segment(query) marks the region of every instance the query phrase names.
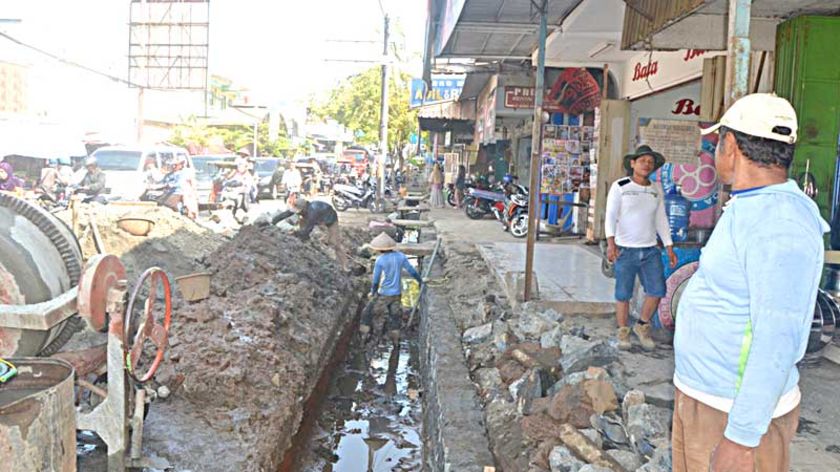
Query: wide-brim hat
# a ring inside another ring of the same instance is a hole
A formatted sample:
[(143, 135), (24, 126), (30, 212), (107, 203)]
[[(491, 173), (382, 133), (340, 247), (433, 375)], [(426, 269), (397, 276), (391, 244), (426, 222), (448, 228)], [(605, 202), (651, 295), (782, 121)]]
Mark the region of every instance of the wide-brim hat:
[(381, 233), (372, 240), (370, 244), (371, 249), (378, 251), (388, 251), (396, 249), (397, 243), (387, 233)]
[(633, 160), (644, 155), (651, 155), (654, 159), (654, 167), (653, 171), (655, 171), (665, 164), (665, 158), (662, 154), (655, 151), (648, 145), (642, 145), (637, 148), (635, 152), (624, 156), (623, 164), (626, 171), (630, 172), (632, 168), (631, 165), (631, 160)]

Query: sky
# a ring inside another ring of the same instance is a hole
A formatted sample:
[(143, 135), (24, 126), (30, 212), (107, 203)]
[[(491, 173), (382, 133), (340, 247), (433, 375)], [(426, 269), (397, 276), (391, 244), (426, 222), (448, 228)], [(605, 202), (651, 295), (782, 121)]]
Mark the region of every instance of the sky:
[[(382, 46), (382, 14), (378, 0), (210, 0), (210, 73), (233, 79), (236, 87), (249, 89), (252, 96), (269, 105), (303, 103), (314, 93), (323, 93), (342, 78), (374, 65), (330, 62), (324, 59), (378, 59)], [(18, 24), (0, 23), (1, 30), (25, 42), (112, 75), (125, 78), (127, 73), (129, 2), (125, 0), (2, 0), (0, 18), (22, 19)], [(98, 116), (102, 122), (111, 114), (123, 116), (136, 111), (136, 93), (125, 86), (39, 57), (0, 38), (0, 60), (22, 61), (30, 65), (33, 83), (40, 84), (37, 97), (29, 97), (32, 102), (47, 108), (64, 109), (51, 115), (66, 118), (71, 109), (78, 117)], [(420, 74), (427, 0), (382, 0), (382, 6), (392, 17), (392, 40), (405, 45), (409, 62), (398, 66), (413, 75)], [(341, 43), (334, 40), (374, 41), (375, 43)], [(178, 103), (178, 99), (170, 94), (161, 102)]]

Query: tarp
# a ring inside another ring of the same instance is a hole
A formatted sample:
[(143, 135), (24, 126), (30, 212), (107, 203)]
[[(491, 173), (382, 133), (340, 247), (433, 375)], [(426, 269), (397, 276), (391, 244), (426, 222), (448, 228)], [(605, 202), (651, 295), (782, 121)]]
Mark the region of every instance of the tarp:
[(87, 152), (84, 143), (82, 134), (74, 131), (70, 127), (53, 123), (47, 123), (10, 119), (0, 119), (0, 158), (11, 155), (15, 155), (43, 159), (68, 158), (72, 156), (86, 156)]

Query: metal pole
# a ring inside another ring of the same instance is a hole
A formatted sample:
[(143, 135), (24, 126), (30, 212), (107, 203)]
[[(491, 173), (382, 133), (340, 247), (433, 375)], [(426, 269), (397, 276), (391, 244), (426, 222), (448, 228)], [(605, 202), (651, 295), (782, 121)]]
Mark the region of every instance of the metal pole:
[(145, 88), (141, 86), (138, 89), (137, 116), (137, 126), (136, 135), (137, 143), (142, 143), (143, 138), (144, 124), (145, 119), (144, 116), (144, 94)]
[(389, 44), (389, 18), (387, 13), (384, 18), (383, 63), (381, 67), (381, 99), (380, 122), (380, 158), (378, 167), (379, 169), (379, 184), (377, 187), (377, 199), (382, 205), (385, 186), (385, 161), (387, 156), (388, 146), (388, 127), (389, 99), (388, 95), (389, 91), (389, 66), (388, 62), (389, 54), (388, 48)]
[(538, 59), (535, 88), (535, 101), (532, 140), (532, 150), (530, 168), (528, 228), (526, 254), (524, 301), (531, 300), (531, 293), (534, 253), (537, 233), (539, 226), (538, 216), (540, 200), (540, 163), (542, 148), (542, 129), (543, 101), (545, 93), (544, 81), (545, 69), (545, 54), (547, 31), (546, 6), (547, 0), (542, 0), (540, 11), (540, 21)]
[(729, 107), (738, 99), (749, 93), (750, 58), (751, 44), (749, 38), (752, 0), (729, 0), (728, 45), (728, 57), (726, 69), (726, 92), (725, 96), (726, 100), (725, 107)]

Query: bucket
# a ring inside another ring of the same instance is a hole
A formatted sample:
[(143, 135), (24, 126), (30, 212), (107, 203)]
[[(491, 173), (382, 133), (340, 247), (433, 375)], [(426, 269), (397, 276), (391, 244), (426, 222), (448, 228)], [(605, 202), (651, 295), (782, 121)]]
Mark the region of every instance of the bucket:
[(211, 273), (207, 272), (201, 272), (178, 277), (175, 280), (184, 299), (188, 301), (199, 301), (208, 298), (210, 293), (210, 289)]
[(118, 220), (117, 224), (119, 228), (135, 236), (147, 236), (153, 228), (155, 223), (154, 220), (142, 217), (123, 217)]
[(7, 359), (17, 367), (18, 374), (0, 387), (0, 442), (4, 447), (0, 448), (0, 462), (3, 470), (16, 471), (26, 471), (45, 470), (61, 472), (76, 472), (76, 417), (73, 386), (74, 368), (63, 360), (44, 358), (12, 358)]

